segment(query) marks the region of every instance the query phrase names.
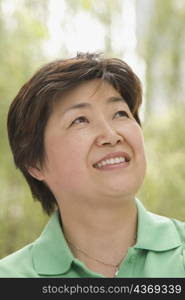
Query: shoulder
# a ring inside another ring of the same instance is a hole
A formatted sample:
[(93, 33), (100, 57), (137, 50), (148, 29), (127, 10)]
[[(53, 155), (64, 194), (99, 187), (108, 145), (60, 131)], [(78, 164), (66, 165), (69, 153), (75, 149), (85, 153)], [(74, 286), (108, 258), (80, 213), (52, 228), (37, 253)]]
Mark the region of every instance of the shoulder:
[(185, 249), (185, 222), (172, 218), (164, 216), (159, 215), (149, 212), (150, 217), (152, 220), (155, 229), (154, 230), (156, 234), (156, 237), (158, 237), (158, 240), (166, 241), (166, 244), (170, 244), (175, 246), (175, 244), (179, 244), (180, 245)]
[[(36, 240), (17, 251), (11, 254), (0, 260), (0, 278), (5, 278), (9, 277), (13, 278), (20, 277), (27, 278), (31, 278), (40, 277), (37, 269), (37, 265), (44, 267), (48, 265), (50, 266), (51, 257), (53, 257), (53, 261), (55, 261), (58, 254), (59, 258), (61, 253), (57, 250), (58, 241), (61, 239), (61, 229), (58, 217), (58, 211), (56, 211), (45, 226), (39, 237)], [(53, 256), (53, 252), (55, 253)]]
[(164, 233), (169, 236), (167, 237), (173, 236), (177, 236), (179, 237), (181, 241), (185, 242), (185, 222), (172, 218), (153, 213), (145, 208), (142, 202), (137, 199), (136, 198), (136, 202), (138, 210), (138, 225), (141, 230), (145, 232), (146, 231), (151, 233), (151, 232), (158, 236), (159, 232)]
[[(146, 258), (143, 269), (146, 277), (183, 277), (184, 279), (185, 273), (185, 222), (164, 216), (159, 215), (151, 212), (146, 209), (140, 202), (137, 202), (138, 208), (138, 232), (137, 241), (135, 247), (137, 253), (144, 255), (146, 255)], [(141, 270), (137, 271), (140, 272)]]
[(173, 236), (178, 236), (178, 237), (181, 242), (181, 243), (185, 243), (185, 222), (172, 218), (164, 216), (159, 215), (149, 212), (151, 218), (153, 219), (154, 223), (159, 230), (160, 228), (162, 233), (164, 231), (171, 233), (173, 233)]
[(185, 222), (181, 221), (171, 218), (155, 214), (147, 210), (140, 201), (137, 200), (138, 212), (138, 243), (141, 248), (149, 249), (156, 251), (165, 251), (176, 248), (180, 246), (184, 249), (185, 243)]
[(32, 251), (33, 243), (31, 243), (23, 248), (11, 254), (0, 260), (0, 278), (16, 278), (21, 277), (19, 278), (30, 277), (37, 277), (37, 275), (34, 271), (31, 252)]
[(170, 219), (173, 224), (174, 225), (176, 229), (180, 239), (184, 245), (184, 250), (185, 248), (185, 222), (178, 220), (174, 219)]

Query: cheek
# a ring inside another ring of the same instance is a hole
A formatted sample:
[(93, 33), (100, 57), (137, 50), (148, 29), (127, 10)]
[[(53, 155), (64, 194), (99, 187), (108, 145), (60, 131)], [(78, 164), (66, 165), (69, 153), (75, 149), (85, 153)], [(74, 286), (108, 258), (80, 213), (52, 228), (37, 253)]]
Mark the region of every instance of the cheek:
[(140, 157), (144, 159), (142, 160), (145, 160), (145, 154), (144, 143), (144, 139), (142, 131), (139, 125), (135, 122), (134, 121), (131, 125), (126, 128), (125, 129), (125, 137), (130, 146), (131, 146), (134, 153), (136, 157)]
[(136, 161), (138, 162), (138, 166), (140, 171), (141, 176), (144, 176), (146, 172), (146, 168), (147, 166), (145, 150), (144, 143), (144, 139), (142, 131), (139, 127), (135, 135), (134, 142), (134, 146)]
[(144, 140), (143, 135), (141, 130), (137, 130), (139, 131), (135, 134), (134, 138), (134, 142), (133, 142), (135, 147), (134, 147), (136, 151), (137, 153), (138, 151), (138, 155), (140, 153), (145, 156), (144, 144)]
[(77, 137), (79, 138), (74, 138), (76, 137), (68, 139), (61, 139), (62, 143), (55, 142), (54, 140), (50, 142), (49, 147), (47, 147), (47, 155), (48, 159), (47, 170), (47, 180), (51, 187), (55, 187), (66, 188), (73, 185), (78, 185), (80, 180), (81, 183), (85, 174), (86, 170), (86, 166), (88, 155), (88, 147), (87, 140), (83, 138)]

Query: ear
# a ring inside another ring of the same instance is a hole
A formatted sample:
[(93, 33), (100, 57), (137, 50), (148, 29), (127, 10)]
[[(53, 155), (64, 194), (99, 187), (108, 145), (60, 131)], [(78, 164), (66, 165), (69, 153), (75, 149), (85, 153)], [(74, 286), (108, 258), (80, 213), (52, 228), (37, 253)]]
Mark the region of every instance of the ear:
[(40, 168), (36, 167), (29, 167), (27, 170), (30, 175), (36, 179), (40, 181), (43, 181), (44, 180), (44, 176), (43, 172)]

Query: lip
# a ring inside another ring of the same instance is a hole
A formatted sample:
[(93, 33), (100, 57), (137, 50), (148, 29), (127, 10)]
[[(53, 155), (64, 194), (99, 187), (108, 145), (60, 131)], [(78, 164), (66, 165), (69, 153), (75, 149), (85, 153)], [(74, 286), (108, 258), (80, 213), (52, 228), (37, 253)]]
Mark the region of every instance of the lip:
[(127, 152), (123, 152), (119, 151), (121, 152), (116, 152), (110, 153), (106, 155), (99, 160), (93, 164), (93, 167), (96, 167), (94, 166), (104, 160), (113, 158), (118, 157), (124, 157), (127, 163), (128, 162), (131, 160), (130, 156)]

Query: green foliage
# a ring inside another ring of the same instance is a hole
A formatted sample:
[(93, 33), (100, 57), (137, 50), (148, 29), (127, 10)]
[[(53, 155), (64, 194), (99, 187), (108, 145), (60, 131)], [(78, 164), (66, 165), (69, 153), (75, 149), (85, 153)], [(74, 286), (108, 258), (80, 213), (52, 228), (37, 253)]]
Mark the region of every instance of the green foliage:
[[(0, 126), (1, 130), (0, 149), (0, 183), (1, 195), (0, 199), (1, 203), (0, 218), (0, 258), (20, 248), (37, 237), (47, 220), (47, 218), (43, 213), (39, 203), (34, 203), (28, 188), (20, 173), (14, 167), (12, 156), (8, 143), (6, 124), (8, 108), (10, 103), (20, 87), (26, 81), (36, 68), (46, 60), (42, 51), (42, 42), (47, 36), (47, 30), (35, 15), (34, 10), (28, 10), (27, 5), (16, 6), (11, 18), (11, 23), (5, 14), (1, 13), (0, 18), (0, 59), (1, 63), (0, 74)], [(0, 1), (0, 12), (1, 10), (1, 5), (4, 1)]]
[(140, 42), (141, 53), (146, 63), (146, 75), (147, 87), (146, 96), (147, 98), (146, 109), (148, 113), (146, 117), (152, 112), (153, 106), (157, 93), (156, 89), (163, 92), (163, 101), (168, 102), (168, 105), (176, 103), (177, 101), (181, 102), (184, 97), (183, 93), (184, 89), (184, 73), (183, 69), (184, 57), (184, 50), (185, 38), (184, 34), (185, 14), (185, 6), (184, 1), (169, 0), (165, 1), (158, 0), (150, 1), (153, 5), (153, 10), (150, 19), (148, 29)]
[(185, 155), (185, 141), (184, 137), (185, 133), (184, 121), (185, 105), (178, 105), (174, 110), (174, 106), (169, 107), (167, 113), (162, 117), (152, 116), (144, 125), (144, 132), (148, 164), (148, 169), (146, 178), (143, 186), (139, 194), (139, 196), (143, 201), (153, 212), (182, 220), (185, 220), (185, 187), (184, 189), (185, 175), (184, 157)]
[(105, 51), (106, 55), (111, 57), (112, 56), (116, 55), (115, 52), (115, 48), (113, 44), (112, 45), (111, 35), (115, 20), (116, 21), (117, 17), (121, 17), (122, 7), (122, 0), (108, 0), (104, 1), (94, 0), (81, 0), (77, 1), (73, 0), (67, 0), (66, 3), (68, 10), (72, 18), (77, 12), (82, 11), (84, 11), (89, 15), (93, 17), (99, 21), (104, 27), (105, 31), (104, 43), (105, 47)]

